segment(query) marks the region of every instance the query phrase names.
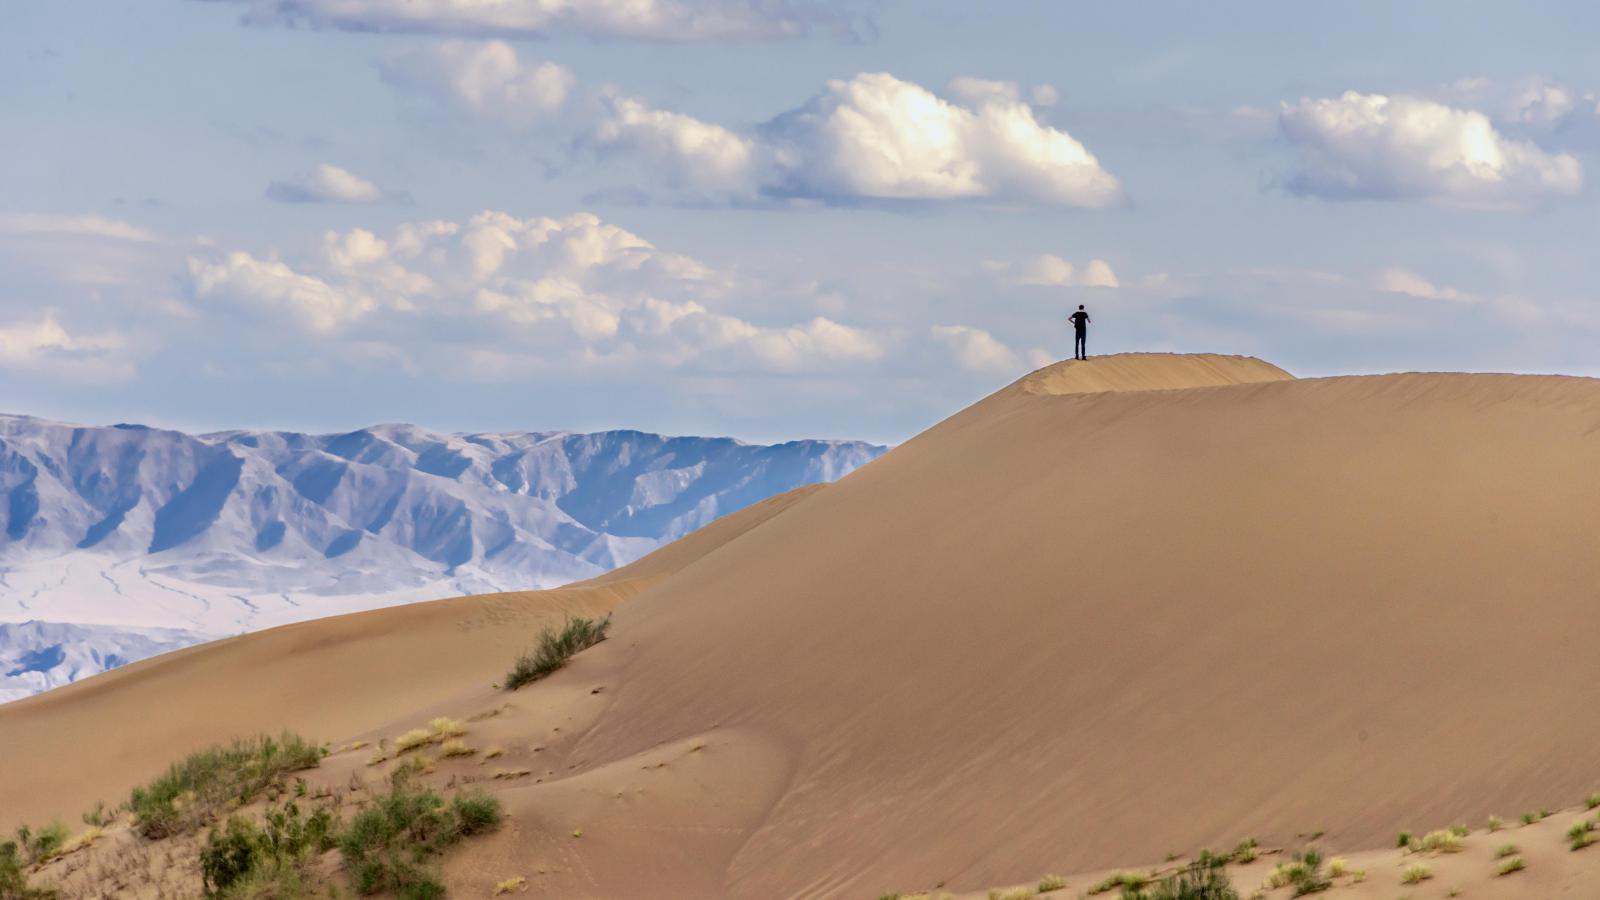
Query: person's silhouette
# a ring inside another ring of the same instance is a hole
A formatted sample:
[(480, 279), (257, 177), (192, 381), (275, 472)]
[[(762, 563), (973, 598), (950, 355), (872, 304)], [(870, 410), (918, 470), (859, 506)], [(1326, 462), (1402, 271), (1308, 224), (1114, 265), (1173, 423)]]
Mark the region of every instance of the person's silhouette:
[(1075, 360), (1087, 360), (1086, 339), (1087, 327), (1090, 322), (1090, 317), (1086, 312), (1084, 306), (1080, 304), (1077, 310), (1069, 318), (1075, 328)]

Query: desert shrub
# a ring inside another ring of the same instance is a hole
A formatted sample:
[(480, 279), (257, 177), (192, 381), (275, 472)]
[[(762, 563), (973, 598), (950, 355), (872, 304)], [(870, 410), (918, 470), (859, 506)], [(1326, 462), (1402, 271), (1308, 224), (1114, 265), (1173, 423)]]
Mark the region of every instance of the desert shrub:
[(1418, 884), (1432, 877), (1432, 871), (1428, 866), (1420, 864), (1414, 864), (1406, 868), (1402, 873), (1401, 879), (1404, 884), (1409, 885), (1413, 885)]
[(1330, 878), (1338, 878), (1344, 876), (1348, 870), (1348, 862), (1342, 857), (1334, 857), (1328, 860), (1328, 874)]
[(438, 717), (430, 721), (430, 727), (440, 739), (459, 737), (466, 733), (466, 729), (459, 721), (446, 717)]
[(1406, 849), (1410, 847), (1415, 839), (1412, 833), (1408, 831), (1400, 831), (1396, 840), (1396, 847), (1402, 849)]
[(990, 890), (987, 895), (988, 900), (1032, 900), (1035, 895), (1031, 888), (1023, 887), (1015, 887), (1011, 888)]
[(1421, 840), (1420, 848), (1423, 852), (1450, 853), (1460, 852), (1463, 848), (1461, 836), (1451, 829), (1442, 829), (1427, 833)]
[(401, 782), (352, 819), (339, 844), (358, 891), (364, 895), (390, 890), (405, 900), (427, 900), (443, 896), (443, 887), (426, 867), (429, 859), (464, 837), (494, 828), (502, 820), (500, 802), (484, 794), (460, 794), (449, 804), (432, 791), (415, 789)]
[(1520, 852), (1517, 844), (1507, 843), (1496, 849), (1495, 856), (1498, 859), (1516, 855)]
[(1449, 830), (1458, 837), (1464, 838), (1471, 834), (1471, 828), (1465, 824), (1458, 824), (1451, 827)]
[(213, 826), (199, 854), (203, 888), (207, 897), (236, 899), (255, 895), (293, 897), (304, 881), (303, 867), (307, 860), (336, 846), (339, 823), (325, 807), (304, 817), (294, 800), (281, 806), (269, 806), (261, 824), (239, 815), (231, 816), (223, 828)]
[[(527, 878), (523, 876), (515, 876), (498, 882), (493, 889), (493, 896), (498, 896), (516, 891), (525, 889), (528, 882)], [(887, 894), (882, 896), (891, 900), (899, 900), (900, 894)]]
[(396, 737), (394, 742), (397, 753), (403, 753), (430, 744), (436, 737), (430, 729), (417, 728), (406, 732)]
[(1300, 856), (1291, 862), (1278, 865), (1269, 875), (1266, 887), (1273, 889), (1292, 886), (1295, 898), (1327, 890), (1332, 886), (1331, 880), (1322, 870), (1323, 859), (1320, 853), (1313, 849), (1308, 849)]
[(1047, 874), (1041, 878), (1037, 886), (1038, 893), (1047, 893), (1066, 888), (1067, 882), (1063, 876), (1052, 874)]
[(522, 686), (547, 676), (560, 668), (575, 654), (604, 640), (610, 625), (610, 617), (590, 619), (569, 617), (561, 629), (547, 628), (540, 634), (536, 648), (519, 656), (503, 684), (507, 690), (516, 690)]
[(196, 828), (229, 801), (245, 803), (270, 786), (279, 786), (287, 773), (318, 766), (324, 752), (322, 748), (286, 731), (278, 739), (263, 735), (245, 740), (236, 740), (228, 747), (217, 745), (195, 753), (170, 767), (167, 772), (146, 786), (135, 788), (126, 807), (135, 814), (135, 827), (140, 835), (153, 840)]
[(1487, 820), (1487, 830), (1492, 833), (1501, 830), (1504, 826), (1503, 822), (1498, 816), (1490, 815)]
[(461, 757), (473, 755), (478, 751), (456, 737), (443, 742), (439, 752), (445, 757)]
[(1588, 846), (1595, 841), (1594, 832), (1597, 824), (1592, 820), (1582, 820), (1573, 824), (1568, 830), (1567, 835), (1571, 850), (1575, 851)]
[(1228, 857), (1228, 861), (1244, 864), (1252, 863), (1257, 857), (1258, 842), (1253, 838), (1245, 838), (1231, 852)]
[(85, 825), (96, 827), (104, 827), (111, 824), (114, 818), (114, 811), (107, 809), (103, 800), (96, 802), (94, 808), (80, 815)]
[(1529, 825), (1533, 824), (1539, 820), (1539, 815), (1535, 812), (1525, 812), (1520, 818), (1521, 823), (1524, 825)]
[(1504, 876), (1521, 870), (1525, 868), (1525, 864), (1520, 856), (1513, 856), (1503, 860), (1497, 865), (1496, 870), (1497, 876)]
[(1125, 888), (1122, 895), (1123, 900), (1239, 900), (1239, 895), (1225, 874), (1222, 858), (1208, 855), (1206, 859), (1198, 860), (1147, 888)]
[(1111, 874), (1088, 890), (1090, 895), (1104, 893), (1120, 887), (1125, 894), (1130, 890), (1138, 891), (1148, 884), (1150, 879), (1146, 875), (1128, 871), (1119, 871)]
[(1600, 806), (1600, 792), (1589, 794), (1585, 801), (1585, 807), (1589, 810), (1593, 810)]
[(58, 896), (56, 890), (30, 886), (25, 872), (22, 851), (16, 841), (0, 842), (0, 897), (4, 900), (54, 900)]
[(19, 858), (27, 864), (34, 864), (46, 861), (61, 851), (70, 838), (70, 834), (60, 822), (53, 822), (35, 831), (26, 825), (16, 828), (16, 846), (19, 852)]

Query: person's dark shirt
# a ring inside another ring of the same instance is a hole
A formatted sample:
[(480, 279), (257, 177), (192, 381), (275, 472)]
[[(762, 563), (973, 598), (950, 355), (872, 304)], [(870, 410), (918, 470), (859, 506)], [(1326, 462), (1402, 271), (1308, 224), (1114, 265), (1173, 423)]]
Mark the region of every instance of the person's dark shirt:
[(1077, 332), (1084, 332), (1089, 321), (1089, 316), (1084, 310), (1078, 310), (1069, 317)]

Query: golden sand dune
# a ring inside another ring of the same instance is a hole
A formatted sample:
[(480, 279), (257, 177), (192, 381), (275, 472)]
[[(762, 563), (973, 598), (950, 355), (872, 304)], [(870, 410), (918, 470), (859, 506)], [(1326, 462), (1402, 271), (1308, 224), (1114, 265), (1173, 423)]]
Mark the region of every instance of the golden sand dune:
[[(0, 710), (1, 796), (33, 816), (106, 795), (203, 737), (289, 724), (328, 740), (394, 733), (441, 711), (478, 718), (472, 740), (506, 747), (507, 778), (494, 781), (512, 824), (450, 858), (450, 881), (476, 897), (509, 872), (532, 876), (543, 897), (860, 897), (939, 884), (956, 891), (1159, 860), (1252, 835), (1279, 847), (1313, 834), (1335, 851), (1389, 847), (1398, 832), (1570, 804), (1600, 783), (1599, 665), (1591, 646), (1600, 630), (1600, 381), (1545, 376), (1404, 375), (1296, 380), (1257, 359), (1134, 355), (1060, 364), (1023, 379), (829, 487), (782, 499), (665, 550), (615, 578), (543, 595), (449, 601), (295, 626), (163, 658)], [(532, 624), (560, 609), (615, 606), (614, 635), (550, 679), (510, 695), (489, 689)], [(494, 602), (529, 611), (525, 618), (465, 627)], [(1559, 887), (1584, 874), (1565, 862), (1528, 883)], [(490, 767), (441, 762), (437, 778), (465, 779)], [(1400, 886), (1389, 872), (1360, 891), (1391, 898)], [(323, 766), (334, 781), (362, 768), (336, 756)], [(73, 787), (89, 771), (94, 791)]]

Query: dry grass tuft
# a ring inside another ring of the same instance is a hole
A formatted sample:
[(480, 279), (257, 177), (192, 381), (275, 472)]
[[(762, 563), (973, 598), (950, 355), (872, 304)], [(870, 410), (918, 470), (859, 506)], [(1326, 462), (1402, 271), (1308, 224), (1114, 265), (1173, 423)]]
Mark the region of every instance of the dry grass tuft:
[(517, 876), (499, 882), (494, 886), (493, 895), (498, 896), (520, 890), (525, 891), (527, 887), (528, 881), (526, 877), (522, 876)]
[(1433, 877), (1433, 873), (1428, 866), (1421, 864), (1413, 864), (1404, 870), (1401, 877), (1402, 884), (1415, 885)]
[(1033, 889), (1026, 887), (1015, 887), (1003, 889), (995, 889), (988, 892), (988, 900), (1032, 900), (1035, 896)]
[(1462, 836), (1452, 829), (1442, 829), (1427, 833), (1420, 842), (1420, 848), (1423, 852), (1446, 853), (1454, 853), (1462, 851)]
[(447, 717), (438, 717), (430, 721), (430, 727), (436, 736), (441, 739), (463, 736), (466, 732), (465, 728), (460, 722)]
[(1067, 886), (1067, 881), (1063, 876), (1052, 874), (1047, 874), (1041, 878), (1037, 886), (1038, 893), (1046, 893), (1063, 889)]
[(1329, 859), (1327, 864), (1329, 876), (1335, 878), (1341, 877), (1347, 874), (1348, 868), (1347, 861), (1342, 857), (1334, 857)]
[(498, 769), (493, 773), (491, 777), (496, 780), (509, 779), (524, 777), (531, 775), (531, 770), (525, 769)]
[(427, 729), (413, 729), (402, 734), (394, 739), (396, 753), (403, 753), (427, 745), (434, 740), (434, 733)]
[(1525, 865), (1520, 856), (1512, 856), (1501, 861), (1496, 868), (1496, 876), (1505, 876), (1524, 869)]
[(452, 738), (444, 742), (440, 750), (441, 754), (445, 757), (459, 757), (470, 756), (476, 753), (476, 749), (469, 746), (459, 739)]
[(487, 760), (496, 758), (503, 755), (503, 749), (496, 746), (487, 749), (483, 754), (483, 759)]

